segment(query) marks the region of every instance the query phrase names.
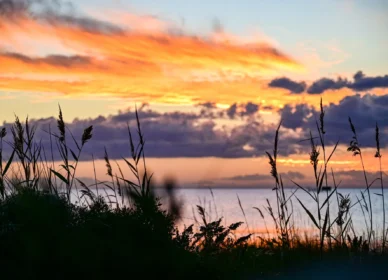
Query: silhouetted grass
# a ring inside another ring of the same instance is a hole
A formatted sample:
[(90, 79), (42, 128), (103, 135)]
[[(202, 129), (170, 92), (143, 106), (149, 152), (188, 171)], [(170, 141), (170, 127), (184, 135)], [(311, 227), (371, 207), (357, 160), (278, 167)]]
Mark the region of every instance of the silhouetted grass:
[[(0, 129), (0, 261), (2, 268), (0, 275), (5, 279), (16, 279), (50, 277), (54, 279), (112, 279), (119, 278), (141, 279), (263, 279), (267, 277), (279, 277), (316, 264), (340, 263), (358, 266), (376, 258), (385, 260), (386, 231), (384, 214), (381, 242), (371, 242), (376, 236), (373, 230), (373, 214), (367, 177), (354, 125), (349, 118), (353, 139), (348, 150), (360, 157), (364, 169), (366, 188), (361, 194), (361, 199), (352, 204), (349, 197), (340, 194), (333, 169), (329, 175), (329, 164), (339, 141), (329, 153), (325, 144), (325, 113), (321, 102), (321, 113), (316, 123), (318, 136), (314, 137), (310, 131), (311, 151), (308, 156), (312, 165), (316, 188), (312, 192), (295, 181), (297, 188), (287, 196), (277, 162), (280, 137), (280, 123), (275, 133), (273, 153), (267, 153), (275, 183), (276, 209), (272, 208), (267, 198), (267, 205), (255, 207), (265, 224), (267, 236), (256, 238), (247, 225), (249, 234), (244, 236), (237, 234), (242, 222), (225, 225), (216, 208), (217, 220), (209, 220), (205, 206), (197, 205), (198, 225), (188, 225), (180, 232), (177, 227), (182, 207), (174, 195), (174, 181), (166, 181), (165, 186), (169, 199), (169, 206), (163, 208), (152, 187), (152, 176), (147, 169), (145, 153), (145, 140), (141, 128), (140, 119), (136, 109), (136, 133), (139, 140), (136, 144), (128, 123), (129, 157), (122, 156), (131, 177), (125, 177), (126, 172), (116, 161), (116, 167), (111, 161), (107, 149), (103, 151), (109, 181), (99, 181), (93, 161), (95, 182), (91, 186), (76, 177), (77, 166), (81, 159), (83, 149), (93, 137), (93, 126), (86, 127), (80, 139), (76, 139), (66, 125), (60, 108), (57, 122), (58, 134), (53, 133), (49, 127), (50, 151), (45, 151), (40, 142), (35, 140), (35, 128), (30, 126), (28, 119), (23, 124), (17, 117), (11, 131), (12, 141), (6, 141), (7, 132), (5, 128)], [(307, 236), (303, 239), (294, 223), (293, 197), (297, 200), (320, 234), (318, 240)], [(354, 235), (350, 208), (360, 205), (365, 215), (367, 238)], [(305, 202), (295, 196), (298, 190), (304, 191), (316, 204), (316, 210), (308, 209)], [(259, 208), (264, 206), (276, 229), (276, 236), (270, 236), (264, 212)], [(379, 160), (381, 177), (382, 175), (379, 130), (376, 124), (376, 156)], [(327, 184), (331, 177), (334, 187), (321, 202), (322, 187)], [(338, 205), (338, 214), (334, 221), (330, 220), (331, 202)], [(62, 161), (60, 166), (55, 166), (53, 149), (56, 145)], [(3, 147), (5, 143), (13, 149), (8, 159), (3, 159)], [(247, 223), (243, 204), (237, 196), (238, 204)], [(383, 181), (380, 177), (382, 195), (384, 199)], [(336, 279), (334, 273), (327, 276)], [(72, 201), (72, 196), (77, 198), (76, 202)], [(320, 156), (324, 160), (320, 166)]]

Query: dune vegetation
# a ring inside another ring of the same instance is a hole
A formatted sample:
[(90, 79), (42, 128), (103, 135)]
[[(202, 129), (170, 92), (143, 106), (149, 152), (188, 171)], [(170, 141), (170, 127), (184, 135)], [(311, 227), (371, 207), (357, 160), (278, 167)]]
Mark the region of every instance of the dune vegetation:
[[(281, 140), (280, 125), (274, 133), (274, 150), (267, 153), (274, 182), (273, 192), (276, 197), (277, 205), (264, 205), (258, 209), (258, 218), (263, 219), (271, 218), (277, 233), (275, 237), (266, 237), (236, 234), (243, 222), (225, 225), (222, 218), (210, 221), (203, 206), (197, 206), (197, 212), (201, 218), (198, 224), (188, 225), (181, 231), (177, 226), (180, 219), (181, 206), (174, 196), (174, 183), (168, 182), (165, 187), (169, 196), (168, 205), (163, 205), (153, 190), (152, 175), (147, 169), (145, 153), (146, 146), (139, 115), (136, 110), (137, 132), (132, 132), (128, 124), (128, 151), (122, 151), (126, 166), (122, 167), (110, 159), (108, 150), (103, 151), (109, 181), (100, 181), (95, 173), (95, 184), (86, 184), (76, 173), (84, 147), (93, 141), (93, 126), (86, 127), (80, 139), (76, 139), (66, 125), (60, 107), (55, 132), (46, 131), (52, 147), (46, 151), (35, 136), (36, 128), (29, 125), (28, 117), (23, 123), (17, 117), (9, 132), (4, 128), (0, 129), (0, 250), (1, 274), (4, 279), (13, 279), (49, 277), (56, 279), (114, 279), (118, 277), (133, 279), (275, 279), (292, 275), (301, 279), (311, 279), (311, 273), (318, 273), (317, 277), (345, 278), (338, 271), (347, 266), (349, 273), (361, 275), (355, 268), (375, 269), (376, 274), (382, 261), (386, 261), (387, 231), (384, 215), (379, 232), (375, 228), (370, 189), (372, 182), (368, 181), (363, 162), (363, 154), (357, 137), (356, 126), (349, 117), (349, 129), (353, 135), (348, 150), (361, 160), (365, 176), (365, 190), (361, 191), (359, 201), (353, 201), (337, 192), (339, 185), (330, 166), (330, 161), (337, 148), (338, 142), (331, 151), (325, 144), (325, 113), (321, 101), (321, 113), (316, 123), (315, 137), (310, 133), (311, 150), (309, 156), (316, 184), (313, 192), (294, 182), (296, 190), (304, 191), (316, 204), (316, 209), (309, 209), (294, 193), (286, 192), (277, 164), (278, 144)], [(299, 234), (293, 223), (293, 209), (292, 200), (297, 201), (305, 211), (306, 216), (316, 228), (319, 238), (308, 238)], [(352, 217), (350, 209), (361, 206), (365, 221), (365, 235), (357, 236), (352, 229)], [(380, 165), (380, 178), (376, 179), (382, 186), (379, 194), (384, 202), (379, 129), (376, 124), (376, 159)], [(333, 203), (338, 210), (333, 221), (330, 217)], [(60, 154), (61, 164), (54, 160), (54, 148)], [(323, 195), (323, 187), (333, 184), (334, 188)], [(311, 271), (309, 275), (295, 276), (301, 271)], [(323, 265), (334, 270), (322, 270)]]

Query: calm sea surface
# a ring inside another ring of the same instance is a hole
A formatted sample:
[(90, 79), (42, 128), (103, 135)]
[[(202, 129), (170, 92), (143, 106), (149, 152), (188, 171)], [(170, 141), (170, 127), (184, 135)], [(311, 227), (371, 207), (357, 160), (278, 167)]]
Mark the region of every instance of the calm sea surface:
[[(196, 205), (204, 206), (210, 220), (223, 217), (224, 224), (228, 224), (241, 221), (245, 224), (240, 228), (250, 232), (266, 235), (266, 226), (270, 232), (274, 228), (274, 224), (267, 211), (265, 210), (268, 205), (266, 200), (267, 198), (275, 212), (277, 210), (276, 193), (270, 189), (219, 189), (215, 188), (210, 191), (210, 189), (180, 189), (176, 191), (176, 197), (183, 202), (183, 211), (181, 225), (186, 225), (195, 224), (194, 212), (198, 221), (200, 221), (196, 209)], [(315, 217), (317, 217), (317, 205), (310, 196), (301, 190), (298, 190), (290, 200), (290, 206), (293, 205), (293, 221), (296, 227), (305, 232), (313, 233), (314, 225), (295, 197), (299, 198)], [(382, 230), (383, 216), (382, 197), (376, 193), (381, 193), (381, 189), (370, 189), (372, 202), (374, 226), (378, 233)], [(365, 220), (360, 205), (356, 204), (350, 211), (352, 218), (355, 232), (360, 235), (366, 232)], [(361, 199), (361, 192), (364, 189), (350, 189), (346, 188), (337, 190), (344, 196), (349, 194), (352, 204), (357, 203), (357, 198)], [(331, 219), (333, 222), (338, 213), (337, 198), (334, 192), (329, 201), (330, 205)], [(323, 203), (327, 196), (331, 192), (324, 192), (320, 194), (320, 203)], [(261, 209), (265, 217), (265, 222), (261, 217), (258, 211), (252, 207), (257, 207)], [(244, 216), (238, 202), (238, 196), (245, 214), (248, 225), (247, 228)], [(296, 190), (287, 189), (286, 197)], [(388, 200), (386, 196), (384, 204), (388, 205)], [(325, 213), (325, 209), (322, 209), (322, 217)], [(386, 215), (388, 221), (388, 212), (386, 208)]]
[[(268, 207), (267, 198), (276, 214), (276, 193), (270, 189), (236, 189), (215, 188), (211, 189), (205, 188), (200, 188), (196, 189), (177, 189), (174, 196), (183, 204), (182, 214), (182, 218), (179, 224), (180, 228), (193, 224), (197, 225), (196, 220), (201, 222), (197, 210), (197, 205), (204, 207), (206, 211), (208, 221), (212, 221), (218, 218), (223, 218), (223, 224), (226, 225), (237, 222), (245, 222), (240, 228), (241, 233), (249, 232), (265, 236), (267, 231), (272, 232), (274, 229), (274, 224), (266, 209)], [(306, 232), (311, 235), (315, 235), (314, 225), (306, 213), (297, 200), (296, 197), (300, 199), (308, 210), (317, 218), (317, 205), (310, 196), (301, 190), (298, 190), (290, 200), (288, 205), (293, 207), (293, 216), (292, 221), (301, 233)], [(374, 227), (379, 236), (381, 231), (383, 222), (383, 216), (382, 197), (377, 194), (381, 193), (381, 189), (370, 189), (372, 202)], [(356, 234), (361, 235), (366, 232), (366, 226), (362, 210), (359, 203), (350, 209), (350, 213), (352, 217), (353, 225)], [(354, 189), (344, 188), (337, 191), (345, 196), (349, 195), (352, 205), (361, 199), (361, 193), (364, 189)], [(330, 205), (331, 221), (337, 216), (338, 210), (336, 193), (334, 193), (329, 200)], [(163, 205), (168, 205), (168, 200), (164, 191), (160, 189), (156, 189), (156, 194), (161, 197)], [(320, 203), (323, 203), (330, 191), (320, 193)], [(259, 207), (264, 215), (263, 220), (258, 211), (252, 207)], [(246, 221), (237, 199), (239, 198), (246, 217)], [(296, 190), (286, 189), (286, 197)], [(388, 209), (388, 199), (386, 196), (385, 203)], [(322, 209), (322, 217), (325, 213), (325, 209)], [(388, 212), (386, 208), (386, 215), (388, 221)]]

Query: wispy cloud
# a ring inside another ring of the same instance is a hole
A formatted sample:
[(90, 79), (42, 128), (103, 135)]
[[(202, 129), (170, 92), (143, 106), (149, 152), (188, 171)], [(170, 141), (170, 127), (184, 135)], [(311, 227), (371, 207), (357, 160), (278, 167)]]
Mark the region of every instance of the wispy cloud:
[[(122, 19), (120, 24), (86, 16), (76, 12), (74, 7), (60, 4), (56, 1), (8, 1), (1, 1), (0, 12), (1, 21), (0, 28), (0, 41), (18, 43), (19, 38), (48, 39), (58, 41), (75, 55), (54, 54), (49, 56), (29, 55), (23, 52), (17, 53), (3, 46), (0, 52), (0, 64), (7, 66), (0, 69), (0, 90), (21, 91), (57, 92), (72, 95), (104, 94), (156, 101), (182, 103), (206, 102), (226, 98), (237, 92), (245, 92), (246, 97), (245, 101), (255, 95), (259, 84), (262, 78), (284, 70), (291, 71), (300, 71), (304, 67), (291, 57), (266, 42), (245, 42), (221, 30), (207, 36), (201, 35), (193, 35), (173, 27), (153, 17), (140, 17), (120, 12)], [(146, 31), (140, 27), (144, 21), (152, 21), (154, 28)], [(132, 25), (125, 25), (126, 21)]]

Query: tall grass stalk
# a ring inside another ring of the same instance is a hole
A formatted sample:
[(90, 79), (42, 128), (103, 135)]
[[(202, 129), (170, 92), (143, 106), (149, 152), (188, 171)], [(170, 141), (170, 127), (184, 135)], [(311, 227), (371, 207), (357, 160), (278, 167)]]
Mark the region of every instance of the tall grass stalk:
[(266, 151), (269, 161), (271, 168), (271, 174), (275, 181), (275, 187), (272, 189), (275, 190), (276, 195), (277, 213), (277, 217), (275, 217), (274, 213), (270, 204), (268, 200), (267, 201), (268, 205), (267, 210), (270, 215), (273, 219), (275, 223), (276, 228), (278, 232), (279, 239), (281, 240), (282, 248), (284, 249), (290, 246), (290, 220), (293, 213), (289, 213), (288, 206), (288, 202), (290, 198), (295, 194), (293, 192), (287, 199), (285, 195), (283, 180), (281, 176), (278, 171), (277, 163), (278, 149), (279, 136), (279, 132), (282, 122), (280, 121), (275, 133), (273, 155)]
[(369, 215), (369, 222), (370, 220), (369, 226), (368, 243), (370, 244), (373, 233), (373, 210), (372, 206), (370, 190), (371, 184), (368, 183), (368, 180), (364, 163), (362, 152), (359, 146), (359, 142), (354, 124), (353, 125), (352, 121), (350, 117), (348, 119), (353, 136), (349, 146), (347, 150), (352, 152), (354, 157), (355, 156), (359, 155), (360, 160), (362, 167), (365, 182), (366, 186), (366, 190), (368, 195), (369, 207), (365, 208)]
[(385, 203), (384, 189), (383, 180), (382, 164), (381, 157), (382, 157), (380, 149), (380, 137), (378, 124), (376, 122), (375, 134), (376, 146), (376, 150), (375, 157), (378, 158), (379, 162), (380, 180), (381, 192), (383, 211), (383, 219), (382, 238), (382, 250), (383, 254), (385, 252), (386, 238), (386, 229), (385, 231), (386, 226), (386, 222)]
[(247, 229), (249, 234), (251, 234), (251, 233), (248, 222), (244, 209), (243, 209), (241, 201), (238, 195), (237, 194), (238, 203), (241, 211), (244, 217), (246, 223)]
[(15, 154), (15, 150), (13, 150), (10, 157), (7, 162), (5, 166), (3, 168), (3, 140), (7, 134), (6, 128), (4, 126), (0, 131), (0, 195), (3, 200), (6, 196), (6, 186), (5, 177), (10, 166), (13, 160), (14, 154)]
[[(322, 97), (320, 100), (320, 109), (319, 124), (319, 128), (318, 126), (318, 122), (316, 121), (317, 128), (323, 153), (324, 170), (323, 172), (325, 179), (325, 185), (328, 186), (327, 161), (326, 157), (325, 136), (326, 133), (325, 128), (325, 124), (324, 120), (325, 112), (323, 108)], [(327, 201), (328, 221), (327, 221), (330, 226), (330, 205), (329, 194), (330, 193), (326, 192)], [(328, 227), (327, 232), (328, 239), (329, 243), (329, 247), (331, 248), (331, 237), (330, 239), (331, 232), (330, 227)]]
[[(292, 182), (312, 198), (316, 205), (317, 211), (317, 219), (298, 197), (297, 200), (318, 230), (319, 232), (319, 240), (321, 255), (323, 255), (324, 243), (326, 237), (328, 240), (329, 246), (331, 249), (331, 240), (333, 237), (331, 233), (332, 224), (330, 220), (330, 197), (337, 191), (337, 186), (330, 194), (326, 193), (326, 198), (321, 204), (320, 195), (322, 191), (323, 182), (326, 182), (326, 186), (328, 186), (328, 176), (327, 171), (328, 165), (339, 144), (339, 139), (336, 143), (333, 149), (327, 158), (324, 136), (326, 132), (324, 122), (325, 111), (323, 109), (322, 100), (321, 98), (320, 107), (320, 111), (319, 122), (316, 120), (316, 126), (319, 137), (321, 147), (323, 154), (323, 165), (319, 166), (319, 161), (320, 151), (315, 142), (316, 137), (313, 137), (311, 130), (310, 133), (310, 138), (301, 141), (309, 141), (311, 148), (309, 155), (310, 162), (312, 166), (315, 182), (315, 191), (312, 195), (309, 190), (303, 187), (299, 184), (293, 181)], [(325, 207), (326, 211), (323, 215), (322, 211)]]

